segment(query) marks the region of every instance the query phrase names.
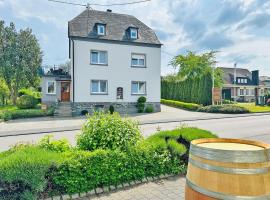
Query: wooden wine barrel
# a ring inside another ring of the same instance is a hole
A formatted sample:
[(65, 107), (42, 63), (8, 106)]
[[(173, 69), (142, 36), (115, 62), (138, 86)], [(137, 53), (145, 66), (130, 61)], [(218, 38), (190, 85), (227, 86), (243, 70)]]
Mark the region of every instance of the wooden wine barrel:
[(270, 200), (270, 145), (263, 143), (254, 141), (235, 139), (218, 139), (201, 139), (192, 141), (190, 148), (190, 152), (187, 176), (186, 177), (186, 187), (185, 200), (213, 200), (217, 199), (234, 200)]

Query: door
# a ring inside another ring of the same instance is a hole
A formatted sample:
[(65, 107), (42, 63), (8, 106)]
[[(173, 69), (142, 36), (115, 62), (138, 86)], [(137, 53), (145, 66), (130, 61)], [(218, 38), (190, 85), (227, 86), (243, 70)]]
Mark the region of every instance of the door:
[(70, 100), (70, 82), (61, 82), (61, 101), (64, 102), (69, 102)]

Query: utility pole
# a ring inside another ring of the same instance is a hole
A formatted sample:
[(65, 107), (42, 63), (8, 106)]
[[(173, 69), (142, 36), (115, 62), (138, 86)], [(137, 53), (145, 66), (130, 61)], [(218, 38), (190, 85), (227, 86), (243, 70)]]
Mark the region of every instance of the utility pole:
[(215, 84), (214, 86), (215, 80), (215, 67), (213, 64), (212, 71), (212, 105), (216, 104), (215, 103), (214, 98)]
[(236, 84), (236, 73), (237, 67), (237, 63), (234, 63), (234, 102), (236, 102), (236, 98), (237, 94), (235, 93), (237, 93)]

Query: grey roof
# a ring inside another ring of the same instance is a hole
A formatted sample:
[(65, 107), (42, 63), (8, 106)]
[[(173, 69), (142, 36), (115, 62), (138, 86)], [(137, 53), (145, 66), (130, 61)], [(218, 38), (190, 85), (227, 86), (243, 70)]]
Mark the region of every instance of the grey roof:
[[(150, 44), (161, 45), (161, 44), (154, 31), (135, 17), (130, 15), (113, 13), (114, 12), (106, 12), (94, 10), (85, 10), (80, 14), (69, 22), (69, 37), (79, 37), (95, 39), (110, 40), (129, 42)], [(138, 39), (132, 40), (128, 38), (126, 32), (129, 27), (134, 27), (138, 28)], [(95, 25), (99, 23), (106, 24), (106, 36), (98, 36), (95, 29)]]
[[(233, 84), (234, 78), (234, 68), (230, 68), (220, 67), (220, 69), (224, 72), (223, 77), (224, 83), (227, 84)], [(252, 78), (252, 74), (248, 69), (238, 68), (236, 70), (236, 77), (240, 77), (249, 79), (251, 82)]]

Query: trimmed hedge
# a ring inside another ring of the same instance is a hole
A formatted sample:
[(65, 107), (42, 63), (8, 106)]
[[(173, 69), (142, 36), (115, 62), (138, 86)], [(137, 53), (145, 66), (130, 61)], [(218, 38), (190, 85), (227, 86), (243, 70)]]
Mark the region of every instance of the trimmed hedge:
[(28, 109), (8, 110), (0, 111), (0, 119), (3, 119), (5, 121), (12, 120), (10, 119), (28, 118), (40, 117), (47, 116), (52, 116), (54, 114), (54, 110), (55, 109), (51, 108), (47, 110), (35, 109)]
[(27, 200), (38, 199), (39, 193), (43, 192), (47, 186), (48, 182), (45, 175), (49, 169), (53, 165), (58, 165), (64, 157), (63, 155), (53, 152), (41, 149), (42, 148), (31, 146), (21, 147), (9, 150), (8, 152), (2, 153), (0, 155), (0, 199), (8, 200), (13, 199)]
[(199, 108), (198, 111), (201, 112), (217, 113), (234, 114), (238, 114), (249, 113), (250, 111), (246, 108), (240, 106), (232, 105), (213, 105), (211, 106), (207, 106)]
[(17, 100), (17, 107), (21, 109), (26, 109), (35, 108), (38, 103), (38, 101), (35, 97), (28, 95), (24, 95), (20, 96)]
[(205, 105), (210, 105), (212, 101), (212, 79), (211, 74), (207, 74), (207, 75), (201, 77), (193, 80), (189, 79), (183, 80), (185, 81), (177, 80), (164, 79), (164, 77), (161, 81), (161, 98), (165, 99), (169, 99), (179, 101), (185, 102), (194, 103)]
[(193, 111), (197, 110), (201, 107), (203, 106), (193, 103), (189, 103), (183, 102), (172, 100), (161, 99), (161, 103), (166, 105), (176, 107), (185, 109), (189, 110), (193, 110)]

